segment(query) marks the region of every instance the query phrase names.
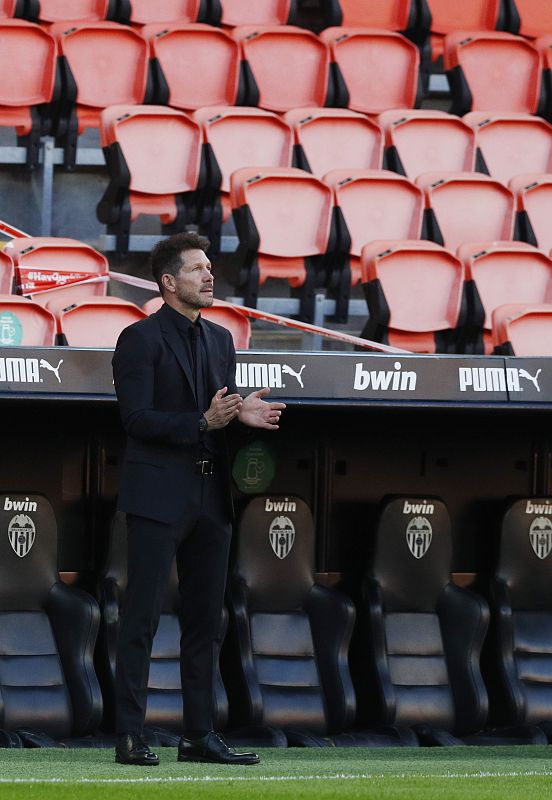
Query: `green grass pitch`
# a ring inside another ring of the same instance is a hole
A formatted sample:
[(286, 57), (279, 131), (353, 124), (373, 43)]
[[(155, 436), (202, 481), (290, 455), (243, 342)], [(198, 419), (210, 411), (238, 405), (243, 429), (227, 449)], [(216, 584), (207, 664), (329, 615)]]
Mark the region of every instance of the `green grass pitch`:
[(176, 749), (164, 748), (159, 751), (162, 764), (158, 767), (130, 767), (115, 764), (111, 750), (0, 750), (0, 800), (124, 800), (166, 800), (226, 798), (244, 800), (302, 798), (316, 800), (355, 798), (446, 800), (529, 800), (552, 799), (552, 748), (529, 746), (522, 747), (479, 748), (473, 747), (406, 749), (287, 749), (261, 750), (262, 762), (259, 766), (243, 767), (176, 763)]

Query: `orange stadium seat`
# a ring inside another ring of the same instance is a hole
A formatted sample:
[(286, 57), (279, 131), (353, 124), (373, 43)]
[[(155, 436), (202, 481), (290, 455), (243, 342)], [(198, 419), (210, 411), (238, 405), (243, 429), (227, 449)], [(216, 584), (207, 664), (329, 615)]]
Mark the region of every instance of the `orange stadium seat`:
[(466, 351), (476, 353), (491, 353), (493, 349), (492, 334), (492, 312), (496, 307), (511, 303), (524, 303), (530, 305), (552, 301), (552, 261), (545, 255), (529, 244), (517, 242), (467, 243), (458, 248), (457, 255), (464, 265), (466, 274), (469, 317), (469, 330)]
[(448, 171), (452, 172), (473, 171), (475, 166), (475, 136), (473, 131), (459, 118), (441, 111), (427, 110), (398, 109), (385, 112), (379, 115), (378, 120), (384, 132), (385, 138), (385, 156), (387, 167), (414, 180), (421, 173), (431, 171)]
[(51, 22), (80, 20), (85, 21), (96, 21), (115, 18), (117, 14), (117, 0), (39, 0), (39, 8), (38, 17), (41, 22)]
[(190, 23), (201, 21), (205, 18), (205, 0), (154, 0), (131, 0), (131, 8), (130, 21), (137, 25), (143, 25), (151, 23), (171, 22)]
[(552, 33), (541, 37), (534, 42), (541, 56), (542, 62), (542, 75), (543, 87), (541, 91), (541, 103), (539, 107), (539, 114), (552, 122)]
[(463, 243), (473, 241), (512, 240), (514, 227), (514, 198), (512, 192), (500, 183), (481, 173), (447, 173), (432, 172), (420, 174), (415, 183), (423, 189), (426, 199), (426, 232), (428, 238), (453, 250)]
[(208, 188), (204, 194), (202, 214), (206, 221), (208, 235), (216, 252), (222, 223), (228, 219), (231, 213), (229, 195), (231, 173), (240, 168), (251, 165), (270, 167), (291, 167), (293, 155), (293, 135), (289, 125), (274, 113), (255, 108), (216, 106), (199, 109), (191, 116), (202, 127), (204, 143), (204, 158), (207, 174), (206, 179)]
[[(235, 349), (249, 349), (251, 334), (251, 325), (248, 317), (238, 309), (228, 305), (218, 304), (216, 299), (212, 307), (201, 309), (201, 316), (228, 329), (232, 336), (234, 343)], [(163, 299), (160, 297), (154, 297), (145, 303), (142, 308), (147, 315), (151, 315), (160, 309), (163, 304)]]
[(372, 28), (333, 27), (321, 32), (321, 39), (329, 45), (333, 66), (337, 77), (333, 105), (346, 107), (359, 112), (374, 115), (393, 108), (413, 108), (418, 101), (420, 56), (418, 49), (414, 44), (399, 33)]
[(122, 104), (140, 104), (148, 99), (147, 91), (149, 56), (148, 43), (130, 27), (112, 22), (77, 22), (69, 24), (56, 22), (49, 28), (59, 44), (60, 68), (63, 76), (62, 117), (57, 130), (58, 137), (62, 135), (66, 153), (65, 163), (71, 167), (75, 161), (77, 137), (86, 128), (99, 126), (99, 117), (102, 110), (108, 106)]
[(506, 0), (509, 5), (510, 25), (510, 29), (523, 36), (529, 38), (536, 38), (552, 32), (552, 5), (542, 0)]
[(53, 110), (52, 101), (57, 98), (60, 86), (56, 78), (56, 61), (57, 49), (55, 40), (48, 31), (35, 24), (21, 20), (10, 19), (0, 21), (0, 120), (0, 126), (15, 127), (19, 144), (27, 147), (27, 164), (35, 166), (38, 162), (38, 151), (41, 135), (51, 134), (53, 130)]
[(0, 250), (0, 294), (4, 295), (11, 294), (13, 286), (14, 274), (14, 265), (11, 256), (3, 250)]
[(110, 182), (97, 209), (98, 219), (109, 227), (107, 231), (116, 235), (118, 252), (126, 252), (131, 224), (141, 213), (160, 217), (164, 232), (173, 232), (196, 218), (195, 192), (198, 187), (201, 157), (201, 130), (199, 125), (182, 112), (162, 106), (113, 106), (101, 112), (100, 139), (105, 155)]
[(284, 119), (293, 127), (295, 139), (295, 165), (310, 172), (321, 179), (331, 169), (381, 169), (383, 162), (383, 137), (379, 126), (368, 117), (346, 109), (320, 108), (292, 109), (284, 115)]
[(314, 312), (314, 290), (317, 283), (325, 284), (324, 257), (329, 250), (333, 249), (332, 192), (329, 187), (310, 174), (295, 168), (244, 168), (233, 173), (231, 180), (231, 194), (233, 211), (239, 242), (236, 260), (240, 270), (235, 284), (244, 291), (245, 305), (254, 307), (257, 301), (258, 289), (269, 277), (286, 281), (299, 296), (301, 301), (300, 316), (308, 321), (312, 320)]
[(493, 330), (492, 331), (494, 352), (498, 354), (520, 356), (552, 356), (552, 303), (529, 305), (521, 303), (498, 306), (493, 312), (492, 319)]
[(15, 265), (16, 289), (18, 293), (30, 297), (36, 302), (43, 305), (53, 298), (72, 296), (104, 296), (107, 290), (109, 267), (106, 257), (85, 243), (72, 239), (52, 237), (30, 237), (19, 239), (13, 239), (7, 246), (6, 250), (13, 259)]
[(285, 25), (294, 24), (297, 14), (297, 0), (257, 0), (253, 3), (249, 0), (214, 0), (213, 4), (220, 3), (220, 21), (223, 26), (234, 27), (245, 25)]
[(113, 348), (122, 330), (129, 325), (147, 316), (144, 311), (132, 303), (115, 297), (77, 297), (71, 298), (63, 298), (51, 299), (47, 304), (47, 309), (55, 316), (60, 344), (76, 347)]
[(233, 35), (240, 43), (245, 74), (246, 96), (242, 104), (261, 107), (274, 112), (284, 112), (294, 108), (325, 105), (328, 95), (330, 62), (328, 49), (323, 41), (309, 31), (298, 27), (288, 26), (238, 26), (233, 31)]
[(539, 117), (522, 114), (497, 114), (482, 112), (471, 112), (464, 117), (464, 121), (471, 126), (476, 133), (477, 145), (477, 165), (478, 169), (507, 184), (514, 176), (525, 173), (544, 173), (552, 171), (552, 126)]
[(552, 175), (542, 174), (526, 174), (517, 176), (510, 181), (509, 186), (514, 193), (516, 205), (516, 238), (534, 245), (547, 254), (552, 248), (552, 227), (550, 223), (552, 216)]
[(421, 190), (405, 178), (387, 170), (342, 170), (331, 170), (325, 176), (323, 181), (333, 188), (337, 213), (338, 249), (345, 262), (344, 268), (350, 273), (350, 285), (355, 286), (361, 279), (360, 258), (363, 246), (373, 240), (383, 238), (387, 240), (408, 239), (412, 240), (420, 238), (423, 223), (424, 197)]
[(537, 47), (521, 37), (501, 32), (459, 32), (447, 35), (445, 43), (444, 64), (453, 96), (452, 112), (461, 115), (471, 111), (481, 111), (537, 113), (541, 102), (541, 60)]
[(54, 317), (48, 310), (26, 298), (13, 295), (0, 295), (0, 346), (54, 346), (56, 337), (56, 322)]
[(363, 246), (361, 257), (362, 280), (369, 312), (369, 318), (361, 334), (365, 338), (420, 353), (454, 353), (466, 318), (466, 306), (463, 293), (464, 275), (463, 265), (451, 252), (436, 244), (425, 241), (394, 241), (380, 240)]
[(239, 46), (235, 40), (222, 30), (202, 23), (189, 24), (174, 22), (168, 24), (154, 23), (144, 26), (141, 33), (150, 43), (153, 71), (156, 90), (156, 102), (188, 111), (211, 105), (234, 105), (238, 97), (240, 70)]
[(503, 0), (463, 0), (459, 2), (451, 2), (451, 0), (427, 0), (431, 16), (431, 41), (432, 57), (435, 61), (444, 54), (444, 39), (446, 35), (458, 31), (487, 31), (504, 30), (506, 23), (505, 9)]
[(413, 0), (397, 0), (393, 2), (386, 0), (322, 0), (321, 4), (328, 25), (338, 26), (382, 28), (395, 31), (402, 31), (412, 28), (416, 25), (418, 15), (416, 4)]
[(25, 0), (0, 0), (0, 20), (24, 16), (25, 6)]

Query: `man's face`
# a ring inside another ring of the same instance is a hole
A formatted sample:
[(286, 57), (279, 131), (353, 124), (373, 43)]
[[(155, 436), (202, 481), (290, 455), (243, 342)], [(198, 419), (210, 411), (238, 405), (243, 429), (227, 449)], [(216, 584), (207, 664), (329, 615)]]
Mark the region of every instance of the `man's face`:
[(182, 307), (196, 310), (212, 306), (213, 302), (213, 276), (211, 270), (211, 264), (205, 253), (201, 249), (184, 251), (181, 256), (182, 264), (181, 268), (176, 276), (172, 276), (175, 297)]

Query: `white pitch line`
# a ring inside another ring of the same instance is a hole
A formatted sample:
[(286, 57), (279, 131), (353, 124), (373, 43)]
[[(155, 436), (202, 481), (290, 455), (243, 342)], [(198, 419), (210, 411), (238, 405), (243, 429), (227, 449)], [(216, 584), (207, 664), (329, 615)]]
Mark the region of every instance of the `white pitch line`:
[(0, 778), (0, 784), (150, 784), (174, 783), (259, 782), (283, 782), (329, 780), (345, 781), (350, 780), (370, 780), (447, 779), (457, 780), (520, 777), (552, 777), (552, 770), (529, 770), (527, 771), (488, 772), (428, 774), (413, 773), (387, 774), (382, 773), (376, 774), (364, 773), (354, 774), (263, 776), (237, 776), (233, 777), (211, 776), (146, 777), (140, 778), (78, 778), (74, 779), (62, 778)]

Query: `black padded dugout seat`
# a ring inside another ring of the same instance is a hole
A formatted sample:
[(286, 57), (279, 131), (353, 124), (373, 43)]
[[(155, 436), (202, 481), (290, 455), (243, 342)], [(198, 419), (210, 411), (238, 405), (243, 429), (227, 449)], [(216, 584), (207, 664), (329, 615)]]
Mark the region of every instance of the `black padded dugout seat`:
[(348, 665), (348, 650), (356, 613), (351, 601), (339, 592), (316, 584), (314, 576), (314, 527), (311, 513), (306, 503), (297, 496), (283, 497), (257, 497), (248, 504), (239, 523), (236, 560), (229, 586), (229, 604), (242, 681), (240, 703), (233, 708), (240, 709), (248, 725), (282, 727), (292, 746), (386, 746), (406, 743), (415, 745), (418, 741), (409, 732), (392, 729), (367, 732), (351, 733), (356, 711), (356, 701)]
[(0, 494), (0, 527), (4, 534), (0, 538), (0, 729), (0, 742), (5, 746), (55, 746), (61, 739), (73, 747), (88, 741), (68, 737), (85, 737), (97, 731), (102, 716), (102, 699), (92, 659), (99, 621), (99, 611), (96, 601), (86, 593), (61, 582), (57, 569), (57, 528), (53, 509), (45, 497), (37, 494)]
[[(181, 610), (178, 586), (178, 576), (175, 562), (172, 569), (158, 629), (154, 638), (150, 666), (145, 723), (147, 741), (157, 741), (159, 745), (176, 746), (183, 727), (183, 704), (180, 675), (180, 620)], [(98, 645), (98, 665), (106, 699), (103, 725), (108, 731), (114, 728), (114, 688), (117, 638), (120, 618), (126, 587), (127, 554), (126, 545), (127, 532), (124, 514), (119, 513), (114, 516), (111, 528), (107, 564), (99, 584), (102, 625)], [(259, 746), (284, 746), (288, 743), (281, 732), (270, 730), (262, 732), (248, 730), (225, 736), (233, 744), (254, 741)], [(220, 731), (226, 729), (228, 716), (228, 701), (218, 666), (217, 658), (213, 704), (213, 719), (216, 730)], [(221, 620), (221, 642), (227, 626), (227, 611)]]
[(514, 725), (539, 725), (552, 740), (552, 497), (536, 498), (521, 498), (510, 506), (503, 519), (498, 559), (490, 595), (493, 614), (493, 637), (494, 653), (485, 661), (488, 672), (487, 682), (491, 691), (492, 709), (498, 723)]
[(451, 582), (452, 539), (449, 515), (444, 504), (438, 498), (400, 497), (385, 503), (377, 525), (373, 564), (364, 581), (363, 592), (371, 656), (370, 671), (375, 679), (378, 707), (372, 711), (383, 723), (412, 726), (423, 744), (433, 745), (520, 743), (543, 742), (538, 731), (489, 732), (474, 736), (487, 723), (488, 695), (480, 672), (480, 652), (489, 622), (489, 610), (486, 601), (468, 590), (459, 588)]

